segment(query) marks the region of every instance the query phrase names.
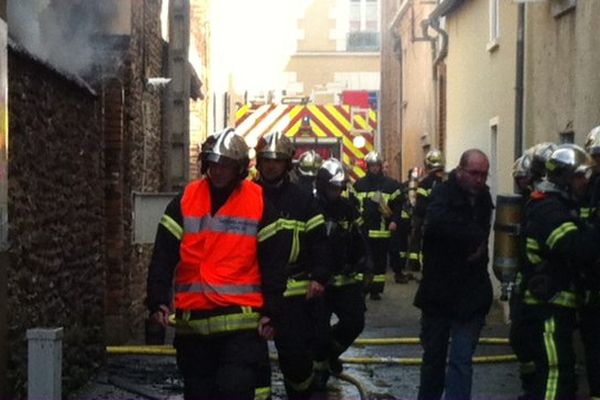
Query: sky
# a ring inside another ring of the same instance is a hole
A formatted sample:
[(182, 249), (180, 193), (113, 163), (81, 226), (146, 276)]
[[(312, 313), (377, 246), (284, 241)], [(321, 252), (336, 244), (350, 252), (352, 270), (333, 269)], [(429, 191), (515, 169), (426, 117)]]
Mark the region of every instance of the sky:
[(302, 15), (310, 0), (218, 0), (212, 2), (211, 24), (212, 36), (212, 64), (213, 84), (216, 91), (226, 91), (229, 74), (234, 74), (236, 90), (241, 93), (245, 90), (254, 91), (273, 89), (284, 86), (284, 79), (281, 75), (291, 55), (296, 49), (296, 40), (298, 15)]

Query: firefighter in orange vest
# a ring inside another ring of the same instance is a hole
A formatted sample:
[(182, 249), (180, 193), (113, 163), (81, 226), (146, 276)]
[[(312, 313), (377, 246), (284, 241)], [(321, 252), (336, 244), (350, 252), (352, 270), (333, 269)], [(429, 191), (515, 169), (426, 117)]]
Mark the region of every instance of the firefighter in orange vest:
[(269, 396), (270, 387), (258, 388), (259, 371), (268, 363), (268, 351), (265, 339), (273, 336), (273, 324), (281, 308), (286, 281), (282, 272), (286, 261), (271, 249), (280, 247), (277, 235), (267, 234), (275, 215), (264, 199), (261, 187), (245, 179), (248, 166), (248, 148), (243, 139), (232, 129), (227, 129), (208, 139), (202, 154), (202, 171), (207, 177), (191, 182), (184, 191), (169, 203), (159, 225), (148, 275), (147, 304), (153, 319), (164, 326), (168, 325), (173, 305), (175, 317), (175, 336), (174, 345), (177, 350), (177, 364), (183, 378), (185, 399), (253, 399), (257, 395)]
[(294, 151), (294, 147), (290, 140), (278, 130), (260, 139), (256, 147), (257, 163), (260, 178), (257, 182), (262, 186), (267, 200), (273, 204), (279, 215), (276, 226), (271, 233), (280, 233), (286, 237), (286, 243), (279, 248), (273, 250), (283, 255), (288, 261), (285, 270), (287, 278), (287, 288), (284, 294), (283, 310), (277, 328), (275, 343), (278, 353), (280, 367), (284, 376), (284, 382), (288, 397), (294, 399), (311, 397), (315, 389), (313, 366), (314, 357), (311, 350), (316, 329), (315, 308), (330, 277), (331, 256), (326, 237), (324, 219), (312, 194), (290, 181), (289, 177)]

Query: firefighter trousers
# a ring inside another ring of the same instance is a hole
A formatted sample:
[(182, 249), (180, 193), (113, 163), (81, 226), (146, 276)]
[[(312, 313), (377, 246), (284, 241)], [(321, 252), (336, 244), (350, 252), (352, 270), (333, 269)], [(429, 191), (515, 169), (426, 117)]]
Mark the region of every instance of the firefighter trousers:
[[(585, 354), (586, 369), (590, 395), (594, 399), (600, 399), (600, 304), (593, 303), (584, 305), (579, 311), (579, 327)], [(595, 300), (600, 302), (600, 299)]]
[(536, 399), (552, 400), (556, 399), (565, 400), (574, 399), (576, 394), (575, 353), (573, 345), (573, 333), (576, 327), (576, 310), (572, 308), (544, 304), (546, 305), (523, 305), (523, 312), (524, 323), (531, 328), (529, 333), (532, 358), (535, 364), (531, 398)]
[(510, 298), (510, 318), (511, 322), (509, 334), (510, 344), (517, 358), (519, 365), (519, 371), (524, 399), (532, 395), (535, 367), (532, 349), (532, 337), (533, 327), (532, 320), (525, 318), (524, 311), (524, 306), (522, 296), (515, 291)]
[(313, 361), (314, 357), (312, 350), (316, 328), (316, 320), (313, 307), (314, 302), (306, 300), (304, 295), (285, 297), (281, 315), (278, 319), (276, 327), (275, 345), (277, 349), (280, 368), (284, 376), (284, 382), (289, 399), (301, 399), (308, 398), (314, 389)]
[(176, 335), (174, 345), (177, 351), (177, 365), (184, 381), (184, 400), (219, 399), (255, 399), (255, 391), (258, 386), (259, 374), (266, 358), (268, 359), (268, 350), (266, 341), (259, 336), (256, 329), (243, 330), (212, 335)]
[[(315, 359), (317, 363), (324, 363), (337, 362), (338, 357), (351, 345), (364, 329), (366, 308), (362, 285), (358, 283), (336, 287), (328, 285), (324, 298), (320, 304), (318, 315), (318, 331), (316, 337)], [(330, 326), (332, 314), (335, 314), (338, 320), (333, 326)]]
[(390, 238), (369, 238), (368, 241), (369, 251), (372, 258), (373, 266), (373, 271), (374, 278), (370, 290), (371, 295), (383, 293), (385, 284), (385, 273), (386, 275), (388, 253)]

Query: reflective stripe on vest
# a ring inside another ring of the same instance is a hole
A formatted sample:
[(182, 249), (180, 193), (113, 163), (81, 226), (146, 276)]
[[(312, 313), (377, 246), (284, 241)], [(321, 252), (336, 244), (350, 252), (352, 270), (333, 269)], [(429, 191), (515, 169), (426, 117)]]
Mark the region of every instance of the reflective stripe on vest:
[(291, 264), (296, 262), (300, 253), (300, 233), (308, 232), (324, 224), (325, 220), (323, 214), (317, 214), (306, 222), (295, 220), (281, 218), (265, 227), (258, 233), (258, 238), (261, 242), (275, 235), (280, 231), (287, 230), (292, 231), (292, 240), (290, 252), (287, 262)]
[(187, 233), (199, 233), (205, 231), (235, 234), (242, 235), (256, 236), (257, 232), (258, 221), (254, 221), (243, 218), (239, 218), (226, 216), (221, 216), (215, 215), (215, 217), (207, 216), (201, 218), (189, 217), (184, 217), (184, 231)]
[(417, 195), (420, 195), (424, 197), (429, 197), (432, 190), (431, 189), (427, 189), (419, 187), (416, 192), (417, 192)]
[(259, 388), (255, 388), (254, 396), (254, 400), (267, 400), (271, 398), (272, 394), (272, 392), (271, 387), (257, 387)]
[(390, 238), (391, 236), (391, 232), (388, 230), (369, 230), (368, 233), (368, 237), (370, 238), (374, 238), (378, 239), (383, 238)]
[(163, 215), (160, 221), (160, 225), (164, 226), (176, 239), (181, 240), (181, 239), (183, 235), (183, 228), (174, 220), (169, 216), (167, 215)]
[(526, 255), (530, 263), (534, 264), (538, 264), (542, 262), (542, 259), (540, 255), (540, 246), (538, 242), (534, 239), (528, 237), (526, 240)]
[(561, 224), (558, 228), (554, 229), (545, 242), (550, 249), (554, 249), (558, 242), (570, 232), (578, 230), (577, 226), (572, 222), (566, 222)]
[(524, 301), (526, 304), (533, 305), (551, 304), (563, 307), (570, 308), (577, 308), (581, 303), (581, 301), (577, 295), (573, 292), (565, 291), (561, 291), (557, 293), (551, 298), (547, 301), (543, 301), (534, 296), (528, 289), (525, 293)]
[(206, 284), (194, 283), (192, 284), (179, 284), (175, 285), (176, 292), (201, 293), (214, 293), (224, 295), (239, 295), (260, 292), (261, 288), (260, 285), (212, 285)]
[(593, 213), (593, 208), (589, 207), (581, 207), (579, 210), (579, 216), (584, 219), (588, 219)]
[(358, 283), (360, 282), (357, 277), (357, 274), (348, 275), (346, 274), (339, 274), (334, 276), (331, 285), (335, 287), (340, 287)]
[(178, 334), (191, 334), (210, 335), (243, 330), (252, 330), (257, 328), (261, 314), (248, 309), (241, 313), (220, 315), (197, 319), (190, 319), (190, 313), (184, 311), (182, 317), (175, 320), (175, 327)]
[(310, 282), (309, 280), (300, 280), (288, 279), (285, 291), (283, 295), (285, 297), (290, 297), (303, 295), (307, 295)]
[(183, 220), (183, 232), (180, 247), (180, 262), (176, 270), (175, 283), (175, 308), (183, 310), (210, 310), (234, 305), (258, 308), (263, 306), (264, 300), (261, 291), (261, 276), (258, 262), (257, 247), (257, 227), (263, 213), (263, 204), (262, 189), (254, 183), (244, 180), (231, 194), (215, 215), (211, 215), (211, 200), (209, 183), (205, 178), (191, 183), (186, 186), (181, 202), (181, 209)]

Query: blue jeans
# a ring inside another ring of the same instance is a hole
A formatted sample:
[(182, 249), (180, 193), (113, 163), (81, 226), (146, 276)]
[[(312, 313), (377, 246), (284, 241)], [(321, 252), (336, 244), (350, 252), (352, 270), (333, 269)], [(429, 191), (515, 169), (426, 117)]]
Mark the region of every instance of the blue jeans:
[[(421, 318), (421, 332), (420, 337), (423, 349), (423, 363), (421, 367), (420, 382), (418, 400), (436, 400), (440, 399), (445, 390), (445, 398), (449, 400), (470, 400), (472, 383), (472, 359), (479, 337), (480, 333), (485, 321), (485, 316), (481, 315), (466, 321), (460, 321), (447, 317), (435, 315), (429, 315), (424, 312)], [(452, 339), (448, 356), (449, 339)]]

